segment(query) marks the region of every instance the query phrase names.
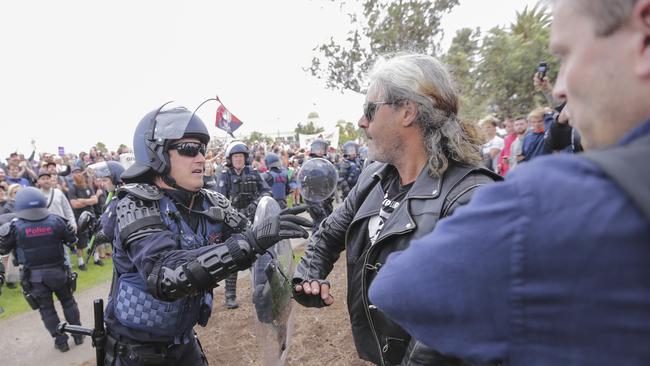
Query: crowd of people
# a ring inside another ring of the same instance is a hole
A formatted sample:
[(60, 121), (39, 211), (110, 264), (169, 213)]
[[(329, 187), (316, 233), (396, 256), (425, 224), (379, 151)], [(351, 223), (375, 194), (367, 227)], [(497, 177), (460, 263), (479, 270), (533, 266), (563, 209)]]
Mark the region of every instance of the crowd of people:
[[(96, 234), (113, 249), (98, 249), (93, 261), (100, 266), (104, 256), (113, 255), (114, 275), (106, 311), (105, 362), (111, 365), (172, 364), (207, 365), (193, 326), (205, 326), (211, 314), (214, 288), (221, 279), (226, 281), (224, 306), (237, 309), (236, 274), (264, 260), (265, 266), (254, 273), (289, 283), (293, 299), (302, 306), (324, 308), (335, 302), (328, 276), (344, 251), (347, 268), (347, 302), (354, 343), (360, 358), (381, 365), (460, 365), (479, 364), (548, 365), (641, 365), (649, 363), (650, 315), (650, 202), (648, 195), (650, 143), (650, 82), (650, 0), (565, 1), (555, 1), (551, 48), (563, 58), (555, 86), (543, 75), (535, 74), (533, 81), (549, 102), (523, 116), (488, 116), (476, 123), (458, 120), (459, 98), (451, 75), (438, 59), (424, 54), (402, 53), (383, 59), (372, 68), (360, 125), (366, 146), (347, 141), (338, 150), (319, 137), (306, 148), (279, 142), (211, 141), (205, 124), (185, 107), (159, 108), (147, 113), (135, 129), (132, 165), (100, 173), (130, 151), (102, 154), (95, 149), (75, 157), (10, 155), (0, 177), (2, 211), (17, 215), (0, 228), (0, 253), (17, 252), (20, 265), (41, 274), (47, 259), (34, 254), (34, 236), (47, 236), (76, 249), (78, 269), (84, 270), (83, 250), (88, 244), (87, 218), (101, 216)], [(289, 238), (308, 238), (306, 249), (293, 275), (280, 273), (267, 249)], [(61, 290), (38, 276), (30, 285), (51, 300), (39, 309), (58, 350), (67, 351), (67, 338), (52, 333), (51, 293)], [(253, 301), (260, 321), (280, 326), (264, 283), (254, 287)], [(267, 196), (277, 201), (278, 213), (256, 218), (258, 207)], [(78, 324), (78, 312), (65, 291), (69, 321)], [(57, 267), (65, 261), (50, 245)], [(173, 127), (157, 129), (155, 124), (173, 121)], [(340, 173), (329, 186), (329, 169)], [(317, 171), (306, 165), (326, 161)], [(308, 211), (311, 221), (297, 214)], [(287, 342), (279, 338), (281, 351)]]

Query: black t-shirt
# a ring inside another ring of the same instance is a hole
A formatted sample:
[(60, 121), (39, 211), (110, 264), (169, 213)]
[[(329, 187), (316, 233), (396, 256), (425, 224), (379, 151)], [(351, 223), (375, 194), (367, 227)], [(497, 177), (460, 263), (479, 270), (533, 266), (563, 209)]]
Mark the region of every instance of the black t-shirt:
[(414, 182), (401, 186), (399, 176), (400, 175), (396, 174), (381, 182), (382, 188), (384, 192), (384, 196), (379, 214), (370, 218), (368, 226), (368, 234), (371, 245), (375, 243), (381, 232), (385, 223), (391, 215), (399, 206), (412, 186)]
[[(95, 192), (91, 187), (83, 188), (78, 187), (73, 184), (71, 188), (68, 193), (69, 200), (78, 199), (86, 199), (91, 197)], [(73, 207), (74, 216), (75, 214), (75, 219), (78, 219), (82, 212), (87, 211), (95, 215), (94, 209), (94, 205), (90, 205), (92, 206), (88, 206), (78, 209)]]

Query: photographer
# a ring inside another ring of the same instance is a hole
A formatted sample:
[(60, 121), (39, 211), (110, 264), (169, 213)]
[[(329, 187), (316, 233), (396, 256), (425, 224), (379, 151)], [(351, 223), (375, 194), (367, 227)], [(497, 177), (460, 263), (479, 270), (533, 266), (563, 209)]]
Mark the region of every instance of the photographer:
[(547, 76), (536, 73), (533, 80), (534, 87), (541, 91), (549, 104), (555, 106), (555, 112), (550, 116), (547, 131), (544, 137), (545, 150), (549, 152), (564, 152), (575, 153), (584, 151), (580, 141), (580, 133), (570, 125), (568, 111), (566, 107), (566, 101), (560, 101), (553, 98), (551, 92), (553, 87), (550, 82)]

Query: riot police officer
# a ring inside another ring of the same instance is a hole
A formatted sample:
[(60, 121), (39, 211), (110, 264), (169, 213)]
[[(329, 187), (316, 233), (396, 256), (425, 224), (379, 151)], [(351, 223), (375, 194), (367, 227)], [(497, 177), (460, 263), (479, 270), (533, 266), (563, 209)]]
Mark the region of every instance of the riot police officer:
[[(316, 231), (321, 222), (333, 212), (333, 207), (334, 193), (332, 196), (320, 202), (314, 202), (309, 200), (305, 200), (307, 205), (309, 208), (309, 213), (313, 220), (312, 232)], [(327, 158), (328, 142), (321, 138), (315, 138), (310, 145), (310, 152), (309, 154), (310, 158)]]
[(122, 179), (126, 184), (117, 190), (118, 202), (116, 206), (117, 223), (113, 252), (114, 276), (105, 317), (107, 333), (106, 345), (106, 365), (139, 365), (146, 364), (169, 365), (207, 365), (193, 328), (197, 324), (205, 326), (211, 314), (213, 288), (230, 273), (249, 268), (256, 256), (283, 238), (307, 237), (307, 232), (299, 226), (311, 224), (299, 217), (288, 215), (265, 218), (254, 227), (249, 229), (248, 220), (233, 208), (223, 195), (202, 188), (206, 146), (210, 139), (207, 128), (199, 117), (183, 107), (167, 108), (163, 106), (144, 116), (136, 128), (134, 140), (135, 163), (122, 174)]
[(272, 196), (278, 203), (281, 209), (285, 209), (287, 206), (286, 196), (291, 192), (287, 169), (281, 166), (280, 157), (274, 153), (268, 153), (265, 158), (265, 164), (269, 170), (268, 172), (262, 174), (263, 178), (270, 187)]
[(361, 146), (358, 150), (359, 163), (360, 162), (362, 168), (366, 166), (371, 162), (369, 161), (367, 161), (368, 153), (368, 147), (366, 146)]
[[(75, 286), (76, 277), (65, 263), (64, 250), (63, 245), (70, 246), (77, 241), (73, 227), (63, 218), (54, 214), (50, 214), (46, 207), (46, 197), (35, 187), (26, 187), (17, 193), (15, 201), (17, 217), (0, 227), (0, 254), (7, 254), (13, 250), (18, 263), (22, 264), (21, 283), (26, 300), (33, 309), (38, 309), (45, 326), (54, 339), (55, 348), (62, 352), (69, 351), (67, 335), (58, 333), (56, 329), (59, 319), (53, 303), (52, 294), (55, 293), (62, 305), (66, 321), (71, 324), (80, 325), (80, 315), (73, 293)], [(78, 345), (83, 343), (83, 336), (74, 336), (74, 342)]]
[[(250, 152), (247, 146), (242, 141), (233, 141), (227, 147), (225, 152), (226, 160), (226, 167), (221, 171), (217, 191), (232, 201), (232, 206), (245, 216), (252, 222), (259, 199), (263, 196), (270, 196), (270, 189), (266, 182), (262, 179), (258, 171), (251, 167)], [(234, 272), (226, 278), (225, 291), (225, 306), (229, 309), (234, 309), (238, 307), (236, 299), (236, 293), (237, 273)]]
[(121, 176), (125, 169), (119, 162), (112, 161), (96, 163), (91, 166), (93, 170), (93, 175), (100, 180), (102, 189), (108, 193), (104, 205), (104, 211), (100, 217), (99, 228), (96, 233), (95, 240), (95, 245), (108, 244), (113, 244), (116, 222), (116, 208), (118, 201), (115, 192), (123, 184)]
[(348, 141), (342, 145), (343, 155), (343, 159), (340, 164), (339, 169), (339, 185), (341, 189), (343, 199), (345, 199), (350, 191), (355, 186), (361, 171), (361, 164), (357, 158), (358, 144), (352, 141)]

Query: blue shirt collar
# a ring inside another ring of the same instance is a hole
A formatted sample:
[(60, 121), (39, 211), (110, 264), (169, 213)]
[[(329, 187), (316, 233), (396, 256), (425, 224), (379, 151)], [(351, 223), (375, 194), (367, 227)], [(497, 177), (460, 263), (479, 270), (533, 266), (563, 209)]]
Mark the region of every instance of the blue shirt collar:
[(643, 123), (638, 126), (628, 133), (619, 141), (618, 145), (621, 146), (626, 145), (635, 140), (645, 135), (650, 134), (650, 118)]

